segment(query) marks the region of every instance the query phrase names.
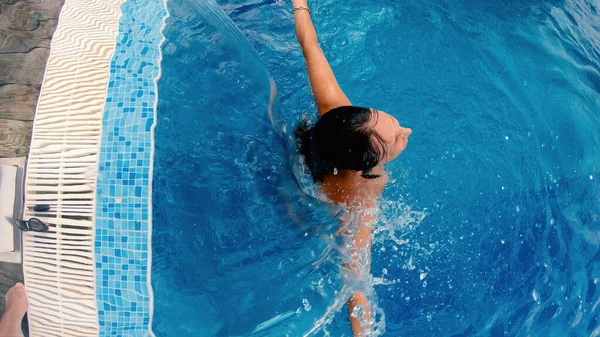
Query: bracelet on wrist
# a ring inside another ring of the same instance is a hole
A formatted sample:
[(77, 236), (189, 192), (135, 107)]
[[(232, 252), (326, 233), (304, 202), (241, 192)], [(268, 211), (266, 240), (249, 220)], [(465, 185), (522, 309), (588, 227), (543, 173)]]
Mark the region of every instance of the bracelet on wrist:
[(293, 12), (295, 12), (299, 10), (305, 10), (310, 13), (311, 9), (305, 6), (296, 6), (298, 7), (293, 7)]

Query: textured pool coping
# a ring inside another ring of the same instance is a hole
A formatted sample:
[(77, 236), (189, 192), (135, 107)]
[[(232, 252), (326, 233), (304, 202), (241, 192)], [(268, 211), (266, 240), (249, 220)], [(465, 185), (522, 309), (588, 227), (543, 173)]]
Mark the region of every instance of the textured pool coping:
[(28, 313), (31, 336), (81, 337), (98, 335), (99, 329), (97, 310), (94, 261), (94, 225), (99, 145), (103, 112), (111, 60), (115, 47), (122, 0), (67, 0), (63, 6), (52, 42), (35, 118), (26, 179), (26, 205), (45, 204), (52, 206), (49, 212), (40, 213), (25, 211), (24, 218), (36, 217), (49, 223), (50, 231), (43, 233), (23, 233), (23, 266), (29, 301)]
[(161, 32), (168, 14), (164, 0), (127, 0), (121, 8), (122, 13), (115, 52), (111, 64), (105, 109), (103, 121), (97, 192), (95, 249), (96, 261), (96, 288), (100, 336), (152, 336), (152, 290), (150, 281), (152, 214), (151, 188), (153, 157), (153, 135), (158, 101), (157, 82), (160, 76), (161, 46), (164, 38)]

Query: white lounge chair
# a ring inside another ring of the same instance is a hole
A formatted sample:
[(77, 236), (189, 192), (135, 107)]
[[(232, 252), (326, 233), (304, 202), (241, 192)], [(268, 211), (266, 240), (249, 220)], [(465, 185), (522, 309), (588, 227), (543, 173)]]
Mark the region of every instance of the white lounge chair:
[(14, 227), (12, 220), (20, 218), (23, 210), (23, 189), (24, 169), (16, 166), (0, 164), (0, 261), (17, 263), (21, 263), (21, 232)]

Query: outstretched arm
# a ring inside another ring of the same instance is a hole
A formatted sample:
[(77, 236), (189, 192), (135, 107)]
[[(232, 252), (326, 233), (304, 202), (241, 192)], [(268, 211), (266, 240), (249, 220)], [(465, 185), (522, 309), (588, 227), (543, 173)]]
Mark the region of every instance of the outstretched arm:
[[(353, 233), (348, 233), (351, 247), (350, 251), (352, 262), (347, 267), (358, 277), (362, 279), (370, 273), (371, 249), (371, 227), (375, 220), (372, 215), (363, 213), (359, 218), (359, 224)], [(348, 301), (348, 310), (352, 331), (354, 336), (361, 336), (372, 327), (372, 315), (370, 305), (366, 296), (363, 292), (356, 291)]]
[[(308, 10), (302, 9), (297, 9), (294, 13), (296, 33), (298, 41), (302, 49), (307, 65), (311, 88), (316, 102), (319, 113), (321, 115), (334, 108), (342, 106), (347, 106), (351, 104), (347, 97), (341, 89), (329, 64), (325, 56), (318, 43), (317, 35)], [(308, 0), (293, 0), (293, 4), (294, 8), (304, 7), (308, 8)]]

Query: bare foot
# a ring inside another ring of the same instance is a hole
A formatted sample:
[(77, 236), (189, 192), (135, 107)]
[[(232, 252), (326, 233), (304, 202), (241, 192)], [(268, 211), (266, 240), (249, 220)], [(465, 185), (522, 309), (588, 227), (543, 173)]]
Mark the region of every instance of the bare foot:
[(0, 337), (19, 337), (23, 336), (21, 329), (21, 323), (28, 307), (28, 300), (26, 294), (25, 286), (21, 283), (18, 283), (11, 287), (5, 296), (6, 302), (6, 309), (1, 321), (0, 322)]

